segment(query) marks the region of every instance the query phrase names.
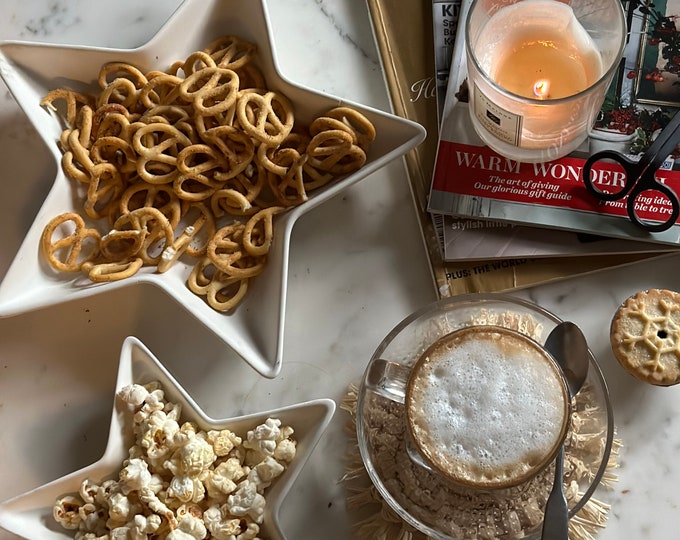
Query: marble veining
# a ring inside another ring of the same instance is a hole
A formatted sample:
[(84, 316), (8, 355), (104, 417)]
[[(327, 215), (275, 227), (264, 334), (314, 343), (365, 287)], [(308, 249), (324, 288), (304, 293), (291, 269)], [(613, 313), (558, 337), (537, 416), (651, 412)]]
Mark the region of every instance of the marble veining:
[[(365, 365), (382, 338), (408, 313), (435, 299), (403, 164), (396, 161), (303, 217), (295, 226), (291, 245), (284, 366), (279, 378), (264, 380), (187, 315), (180, 312), (171, 329), (154, 324), (160, 314), (177, 308), (155, 288), (128, 289), (0, 321), (0, 498), (8, 498), (96, 460), (104, 449), (111, 381), (124, 337), (133, 333), (142, 339), (210, 416), (232, 416), (321, 396), (341, 401), (349, 384), (359, 381)], [(618, 305), (635, 292), (651, 287), (680, 289), (677, 255), (649, 264), (631, 266), (516, 292), (582, 327), (610, 387), (618, 433), (623, 441), (619, 479), (613, 490), (598, 490), (597, 497), (613, 504), (608, 526), (597, 536), (603, 540), (677, 538), (680, 470), (674, 465), (680, 444), (680, 387), (655, 388), (636, 381), (618, 366), (608, 344), (609, 323)], [(390, 108), (364, 1), (351, 0), (268, 0), (277, 56), (284, 75), (296, 82), (378, 108)], [(179, 5), (179, 0), (119, 0), (115, 3), (4, 0), (0, 38), (133, 48), (146, 41)], [(352, 538), (344, 502), (345, 413), (339, 410), (283, 505), (280, 519), (289, 538), (297, 540)], [(0, 90), (0, 182), (29, 182), (33, 193), (28, 197), (10, 194), (0, 198), (0, 212), (19, 212), (20, 217), (0, 237), (0, 275), (4, 273), (55, 175), (48, 154), (4, 86)], [(12, 536), (0, 530), (0, 540), (15, 540)]]

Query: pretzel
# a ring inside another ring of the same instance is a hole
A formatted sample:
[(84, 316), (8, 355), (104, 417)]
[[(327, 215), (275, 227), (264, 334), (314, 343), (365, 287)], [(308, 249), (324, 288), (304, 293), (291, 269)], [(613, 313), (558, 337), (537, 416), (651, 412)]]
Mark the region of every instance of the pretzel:
[(125, 230), (119, 230), (113, 229), (102, 237), (100, 243), (100, 252), (105, 262), (118, 262), (131, 259), (136, 257), (142, 248), (145, 237), (145, 234), (140, 230), (135, 229)]
[[(59, 215), (49, 221), (42, 232), (40, 245), (41, 250), (50, 266), (56, 270), (64, 272), (74, 272), (79, 271), (84, 263), (92, 259), (98, 254), (100, 235), (95, 229), (87, 228), (83, 219), (78, 213), (68, 212)], [(69, 227), (73, 229), (57, 240), (53, 239), (55, 232), (63, 227)], [(63, 257), (59, 257), (63, 252)]]
[(177, 154), (182, 149), (192, 144), (191, 140), (172, 125), (158, 122), (154, 122), (150, 124), (143, 124), (138, 126), (132, 138), (132, 146), (139, 156), (136, 163), (138, 175), (145, 181), (151, 184), (171, 183), (179, 173), (176, 168)]
[(124, 138), (116, 136), (100, 136), (94, 140), (90, 149), (90, 158), (95, 165), (101, 163), (108, 163), (116, 167), (117, 171), (122, 175), (128, 176), (136, 172), (136, 161), (137, 157), (129, 141)]
[(353, 144), (352, 135), (344, 130), (327, 130), (319, 133), (311, 139), (307, 151), (309, 155), (308, 164), (316, 169), (337, 174), (346, 174), (355, 171), (364, 165), (366, 158), (366, 153), (357, 145)]
[(122, 215), (142, 207), (154, 208), (160, 211), (168, 220), (173, 229), (179, 224), (182, 213), (181, 203), (171, 186), (165, 185), (151, 185), (143, 183), (129, 185), (120, 197), (119, 210), (120, 214)]
[(138, 231), (142, 237), (141, 246), (137, 253), (144, 263), (153, 265), (157, 264), (161, 257), (162, 249), (159, 249), (157, 255), (150, 253), (159, 246), (164, 247), (172, 244), (174, 239), (173, 229), (168, 220), (162, 212), (155, 208), (151, 207), (142, 207), (122, 215), (115, 221), (113, 229), (121, 231), (130, 230)]
[(209, 257), (205, 256), (195, 264), (187, 279), (187, 286), (191, 292), (199, 296), (205, 296), (211, 283), (217, 272), (217, 269)]
[(262, 95), (256, 92), (247, 92), (241, 95), (236, 104), (237, 117), (240, 125), (246, 133), (261, 143), (271, 146), (280, 144), (292, 130), (294, 118), (292, 105), (286, 97), (281, 94), (269, 91)]
[(108, 216), (113, 209), (117, 208), (121, 196), (125, 187), (125, 185), (120, 173), (116, 166), (110, 163), (99, 163), (93, 166), (90, 176), (86, 198), (84, 202), (84, 209), (88, 216), (94, 219), (99, 219)]
[[(207, 67), (218, 67), (215, 61), (207, 51), (196, 51), (189, 55), (181, 65), (181, 68), (186, 78), (196, 72)], [(225, 67), (224, 65), (219, 67)]]
[(249, 279), (227, 278), (219, 278), (215, 277), (207, 287), (206, 294), (206, 302), (215, 310), (221, 312), (225, 312), (230, 310), (237, 306), (242, 300), (247, 292), (249, 283)]
[(253, 207), (247, 197), (237, 190), (232, 188), (222, 188), (214, 192), (210, 199), (210, 207), (212, 212), (216, 217), (220, 217), (228, 213), (234, 215), (246, 215)]
[(304, 165), (308, 158), (307, 154), (300, 155), (294, 148), (284, 148), (277, 151), (270, 162), (277, 172), (269, 172), (267, 176), (270, 189), (274, 195), (279, 204), (285, 206), (291, 206), (298, 205), (308, 200), (308, 197), (304, 181)]
[(83, 265), (83, 269), (87, 274), (89, 279), (94, 282), (111, 282), (126, 279), (137, 273), (139, 269), (143, 266), (143, 262), (141, 258), (135, 258), (129, 261), (102, 263), (87, 263)]
[[(214, 215), (206, 204), (200, 202), (189, 204), (183, 212), (183, 221), (189, 223), (193, 230), (192, 242), (189, 243), (186, 248), (186, 253), (193, 257), (201, 257), (205, 255), (209, 239), (213, 237), (216, 231), (215, 219)], [(197, 217), (192, 217), (197, 211)]]
[(187, 286), (194, 294), (206, 297), (206, 301), (213, 309), (223, 312), (232, 309), (241, 302), (247, 291), (249, 280), (224, 276), (216, 267), (209, 257), (204, 257), (193, 268), (187, 280)]
[(165, 73), (159, 72), (155, 72), (148, 79), (146, 83), (140, 90), (138, 97), (142, 105), (147, 109), (151, 109), (156, 106), (173, 104), (179, 98), (179, 85), (183, 79), (179, 77)]
[(79, 129), (73, 129), (69, 131), (67, 139), (67, 148), (62, 157), (62, 167), (65, 173), (68, 177), (81, 183), (89, 183), (91, 171), (94, 165), (87, 148), (82, 145), (80, 138), (80, 133)]
[[(284, 207), (270, 207), (259, 211), (246, 222), (242, 235), (242, 241), (244, 249), (252, 256), (259, 257), (266, 255), (269, 251), (273, 240), (273, 216), (286, 210)], [(259, 231), (261, 233), (257, 235), (255, 231)]]
[(358, 111), (349, 107), (341, 107), (334, 108), (327, 112), (325, 116), (338, 121), (348, 129), (355, 134), (358, 145), (365, 151), (374, 140), (376, 136), (376, 131), (374, 125), (368, 118)]
[(243, 40), (236, 36), (232, 35), (228, 35), (216, 39), (209, 44), (203, 51), (208, 53), (217, 66), (234, 70), (242, 68), (252, 61), (257, 50), (254, 44)]
[(66, 110), (65, 119), (67, 126), (72, 127), (75, 125), (77, 116), (80, 109), (83, 105), (94, 106), (95, 101), (92, 96), (66, 89), (60, 88), (51, 91), (41, 100), (40, 105), (44, 107), (49, 108), (56, 111), (57, 109), (53, 102), (63, 100), (66, 102)]
[(225, 165), (222, 169), (215, 171), (215, 178), (221, 181), (225, 181), (237, 175), (245, 170), (251, 162), (255, 154), (255, 146), (250, 137), (240, 130), (230, 125), (222, 125), (210, 128), (201, 133), (201, 137), (205, 142), (218, 149)]
[(186, 250), (192, 241), (197, 231), (194, 226), (187, 226), (179, 237), (170, 245), (166, 246), (162, 252), (157, 268), (158, 272), (163, 273), (170, 269)]
[(239, 77), (233, 70), (215, 67), (208, 67), (191, 74), (178, 87), (180, 96), (187, 101), (191, 101), (198, 114), (204, 115), (212, 115), (216, 113), (223, 112), (233, 106), (237, 97), (239, 86)]

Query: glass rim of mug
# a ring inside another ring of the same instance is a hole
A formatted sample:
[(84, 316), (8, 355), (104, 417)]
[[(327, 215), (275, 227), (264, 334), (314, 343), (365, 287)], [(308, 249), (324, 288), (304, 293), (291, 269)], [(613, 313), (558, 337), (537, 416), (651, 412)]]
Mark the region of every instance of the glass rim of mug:
[[(555, 105), (580, 99), (585, 95), (590, 93), (593, 89), (609, 83), (615, 72), (619, 67), (619, 63), (615, 61), (605, 70), (598, 80), (584, 89), (572, 95), (547, 100), (519, 95), (504, 88), (494, 81), (480, 65), (470, 43), (469, 35), (470, 27), (470, 21), (474, 13), (475, 7), (485, 0), (473, 0), (469, 8), (465, 18), (464, 42), (468, 60), (473, 62), (475, 70), (483, 76), (485, 83), (490, 85), (496, 91), (515, 100), (534, 105)], [(622, 3), (618, 0), (612, 0), (618, 7), (617, 11), (623, 30), (617, 52), (612, 58), (620, 59), (625, 48), (628, 32), (625, 14)], [(507, 6), (528, 0), (513, 0), (507, 2)], [(560, 3), (567, 3), (560, 0), (551, 0)]]
[[(572, 402), (566, 377), (563, 369), (551, 353), (541, 344), (530, 336), (514, 329), (497, 325), (486, 325), (472, 324), (454, 330), (442, 336), (430, 345), (416, 360), (411, 367), (405, 393), (406, 425), (413, 443), (417, 446), (421, 456), (430, 467), (447, 480), (462, 487), (482, 491), (492, 491), (506, 489), (520, 485), (535, 477), (552, 463), (566, 440), (571, 424)], [(548, 453), (542, 456), (540, 461), (521, 474), (504, 480), (484, 480), (474, 481), (452, 476), (437, 462), (430, 458), (413, 432), (413, 427), (409, 417), (412, 389), (413, 373), (424, 362), (431, 351), (443, 343), (456, 339), (460, 334), (474, 332), (482, 330), (493, 333), (508, 334), (519, 340), (527, 343), (540, 353), (549, 364), (559, 380), (562, 392), (562, 396), (565, 406), (563, 418), (558, 437)]]
[[(416, 517), (412, 508), (399, 499), (395, 490), (386, 483), (384, 473), (374, 458), (371, 426), (366, 424), (367, 408), (371, 394), (366, 387), (366, 378), (374, 362), (389, 355), (384, 353), (406, 332), (423, 323), (439, 325), (453, 317), (456, 324), (465, 325), (457, 316), (470, 310), (489, 309), (512, 310), (532, 315), (542, 326), (546, 333), (564, 321), (552, 312), (530, 300), (503, 292), (471, 292), (438, 299), (422, 306), (398, 321), (379, 343), (370, 358), (357, 389), (355, 422), (358, 451), (371, 483), (379, 495), (400, 518), (415, 529), (437, 540), (454, 540), (454, 538), (420, 516)], [(599, 461), (593, 463), (593, 473), (586, 485), (580, 486), (579, 497), (569, 509), (569, 518), (577, 514), (591, 499), (600, 485), (606, 472), (613, 449), (615, 432), (614, 417), (610, 394), (602, 369), (590, 351), (588, 380), (594, 385), (604, 424)], [(524, 532), (523, 540), (541, 540), (541, 521), (536, 528)], [(536, 341), (543, 343), (545, 335)]]

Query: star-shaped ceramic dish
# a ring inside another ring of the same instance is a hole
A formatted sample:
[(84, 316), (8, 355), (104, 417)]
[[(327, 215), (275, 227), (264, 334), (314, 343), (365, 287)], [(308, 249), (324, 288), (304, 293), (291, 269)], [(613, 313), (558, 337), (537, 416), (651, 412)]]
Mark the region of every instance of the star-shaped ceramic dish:
[[(300, 216), (413, 148), (425, 138), (424, 128), (405, 119), (294, 84), (282, 76), (277, 65), (266, 5), (263, 0), (186, 0), (148, 43), (134, 50), (58, 46), (11, 42), (0, 45), (0, 72), (11, 92), (44, 141), (55, 160), (56, 180), (0, 286), (0, 317), (5, 317), (112, 289), (147, 282), (159, 287), (176, 300), (179, 309), (186, 309), (264, 376), (273, 378), (279, 373), (282, 359), (289, 249), (292, 227)], [(65, 86), (82, 91), (94, 88), (95, 79), (102, 64), (109, 61), (126, 61), (143, 70), (164, 69), (194, 51), (203, 49), (215, 37), (232, 34), (257, 44), (259, 63), (270, 88), (282, 92), (294, 103), (295, 118), (305, 123), (334, 106), (349, 105), (360, 111), (375, 124), (377, 135), (368, 152), (366, 164), (356, 172), (312, 193), (308, 201), (277, 217), (274, 240), (264, 272), (254, 279), (243, 302), (232, 312), (226, 314), (213, 311), (203, 299), (190, 292), (185, 285), (191, 262), (175, 264), (167, 273), (158, 274), (151, 268), (144, 269), (130, 279), (104, 284), (94, 284), (83, 278), (53, 274), (39, 255), (39, 237), (47, 222), (58, 214), (80, 208), (74, 200), (72, 185), (60, 168), (61, 154), (57, 144), (62, 127), (56, 115), (41, 107), (40, 100), (52, 89)]]
[[(265, 493), (267, 503), (261, 534), (273, 540), (285, 539), (285, 535), (279, 524), (279, 512), (282, 502), (329, 423), (335, 411), (335, 403), (329, 399), (319, 399), (272, 410), (228, 419), (213, 419), (207, 416), (196, 403), (144, 345), (136, 337), (127, 337), (122, 348), (115, 392), (132, 383), (142, 384), (154, 381), (161, 382), (167, 401), (182, 404), (182, 419), (195, 422), (202, 430), (228, 428), (241, 436), (270, 417), (280, 419), (283, 425), (289, 425), (295, 430), (294, 437), (297, 442), (296, 456), (285, 471)], [(0, 527), (28, 539), (52, 540), (73, 538), (73, 531), (64, 530), (52, 517), (52, 507), (57, 498), (66, 494), (77, 492), (82, 481), (87, 478), (97, 481), (117, 475), (133, 441), (131, 417), (119, 400), (115, 398), (106, 450), (100, 460), (84, 468), (24, 494), (0, 503)]]

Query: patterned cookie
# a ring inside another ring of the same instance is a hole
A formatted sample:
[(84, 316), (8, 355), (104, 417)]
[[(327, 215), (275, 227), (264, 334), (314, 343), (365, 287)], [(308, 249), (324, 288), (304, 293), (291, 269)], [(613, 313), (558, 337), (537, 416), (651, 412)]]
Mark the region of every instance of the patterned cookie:
[(610, 335), (610, 341), (615, 357), (625, 369), (640, 380), (654, 385), (669, 386), (680, 382), (680, 293), (661, 289), (652, 289), (639, 292), (629, 298), (619, 307), (612, 320)]

